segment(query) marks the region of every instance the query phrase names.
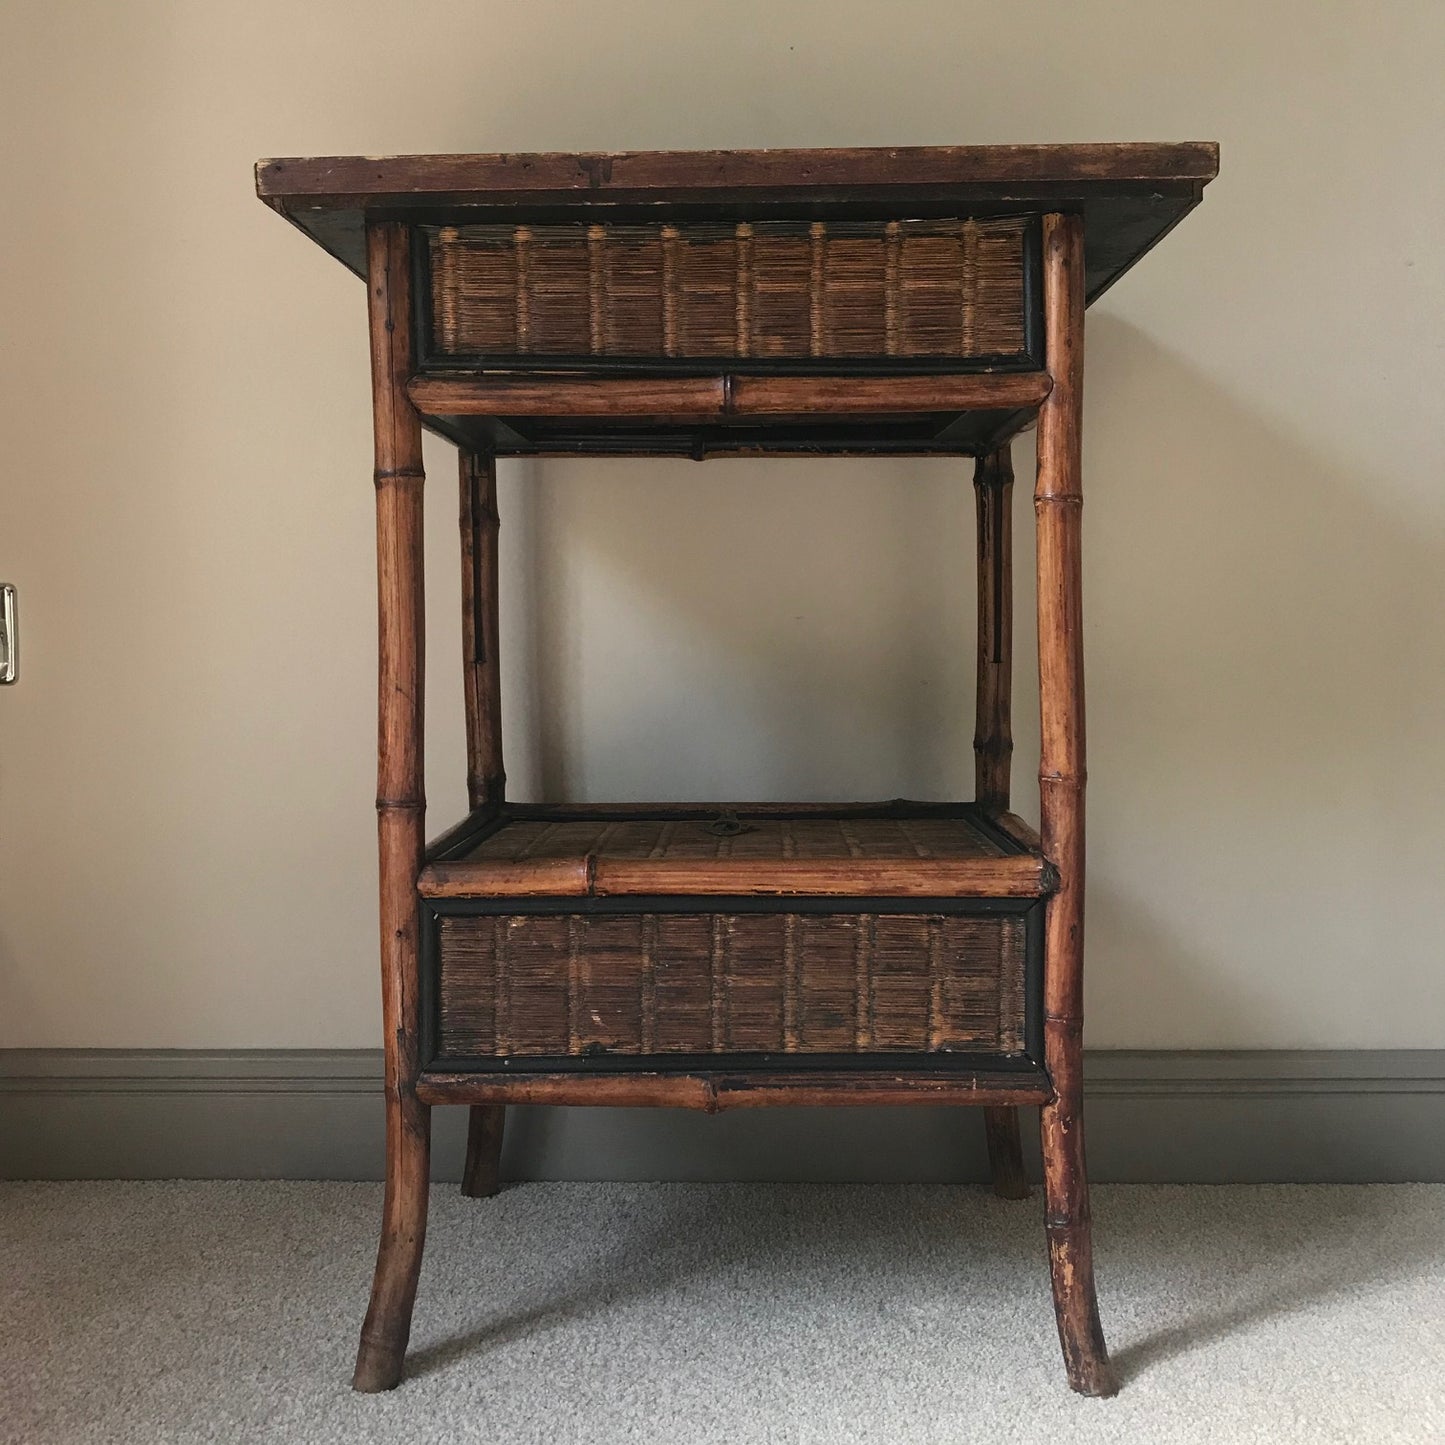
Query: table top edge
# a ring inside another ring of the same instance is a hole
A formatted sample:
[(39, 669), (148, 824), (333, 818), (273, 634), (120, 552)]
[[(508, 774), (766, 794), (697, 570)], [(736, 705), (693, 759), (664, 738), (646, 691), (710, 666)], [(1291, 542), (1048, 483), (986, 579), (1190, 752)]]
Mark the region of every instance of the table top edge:
[(1115, 186), (1206, 184), (1218, 174), (1218, 142), (1188, 141), (799, 149), (441, 154), (264, 158), (255, 167), (257, 195), (272, 203), (299, 202), (354, 207), (358, 198), (385, 201), (473, 193), (491, 198), (561, 192), (583, 195), (634, 192), (858, 189), (919, 186), (974, 188), (1055, 185), (1105, 192)]

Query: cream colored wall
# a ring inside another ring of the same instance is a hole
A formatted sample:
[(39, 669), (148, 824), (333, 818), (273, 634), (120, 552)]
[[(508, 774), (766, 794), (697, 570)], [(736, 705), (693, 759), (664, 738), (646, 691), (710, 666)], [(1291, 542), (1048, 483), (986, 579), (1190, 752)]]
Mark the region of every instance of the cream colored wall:
[[(1091, 717), (1090, 1040), (1112, 1046), (1438, 1046), (1445, 1036), (1440, 939), (1445, 936), (1445, 501), (1440, 418), (1445, 14), (1437, 0), (1386, 3), (793, 3), (441, 4), (10, 0), (0, 81), (5, 177), (0, 577), (20, 585), (25, 673), (0, 699), (0, 1044), (18, 1046), (353, 1046), (378, 1039), (374, 946), (372, 508), (362, 287), (251, 196), (258, 156), (381, 152), (1216, 138), (1224, 165), (1201, 210), (1089, 314), (1086, 613)], [(966, 466), (938, 461), (773, 463), (515, 464), (503, 468), (507, 762), (519, 797), (934, 796), (963, 791), (970, 775), (971, 497)], [(438, 829), (460, 814), (462, 780), (453, 468), (447, 447), (431, 444), (428, 794)], [(1020, 629), (1018, 792), (1031, 810), (1036, 729), (1027, 626)]]

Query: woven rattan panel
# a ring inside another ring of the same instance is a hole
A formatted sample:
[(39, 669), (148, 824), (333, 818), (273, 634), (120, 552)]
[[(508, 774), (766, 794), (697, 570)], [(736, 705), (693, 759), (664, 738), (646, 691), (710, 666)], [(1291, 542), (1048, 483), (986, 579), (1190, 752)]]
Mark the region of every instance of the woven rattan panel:
[(431, 353), (442, 358), (672, 358), (704, 361), (893, 358), (1013, 359), (1025, 354), (1025, 246), (1031, 222), (1025, 217), (979, 220), (718, 224), (475, 226), (438, 228), (430, 233), (432, 280)]
[(596, 915), (531, 913), (440, 918), (437, 1052), (450, 1058), (640, 1054), (980, 1052), (1017, 1055), (1025, 1045), (1025, 921), (1015, 915), (772, 913), (639, 913)]
[(512, 821), (482, 841), (468, 856), (477, 860), (540, 861), (593, 854), (620, 859), (655, 859), (681, 863), (730, 858), (770, 860), (855, 858), (872, 860), (951, 859), (1003, 856), (1005, 848), (965, 817), (916, 817), (784, 818), (748, 814), (736, 834), (713, 819), (671, 819)]

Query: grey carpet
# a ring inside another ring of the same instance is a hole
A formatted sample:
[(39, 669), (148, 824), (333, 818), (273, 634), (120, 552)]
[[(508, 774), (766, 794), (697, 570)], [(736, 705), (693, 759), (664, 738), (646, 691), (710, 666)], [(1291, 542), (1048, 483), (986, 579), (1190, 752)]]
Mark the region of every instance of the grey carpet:
[(376, 1185), (269, 1183), (101, 1183), (0, 1185), (0, 1438), (8, 1442), (455, 1442), (708, 1445), (753, 1442), (1146, 1442), (1445, 1442), (1445, 1186), (1098, 1187), (1094, 1195), (1102, 1313), (1126, 1387), (1115, 1401), (1082, 1400), (1066, 1391), (1052, 1324), (1038, 1200), (1010, 1205), (976, 1189), (938, 1186), (526, 1184), (481, 1204), (435, 1189), (407, 1383), (387, 1397), (355, 1397), (346, 1387), (372, 1259), (380, 1196)]

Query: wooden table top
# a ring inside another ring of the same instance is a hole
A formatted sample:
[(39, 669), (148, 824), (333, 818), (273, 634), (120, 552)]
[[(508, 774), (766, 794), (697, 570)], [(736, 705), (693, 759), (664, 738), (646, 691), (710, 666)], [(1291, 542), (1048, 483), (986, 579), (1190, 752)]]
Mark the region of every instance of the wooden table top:
[(369, 217), (447, 224), (487, 221), (699, 219), (820, 219), (889, 216), (1003, 215), (1058, 210), (1081, 212), (1085, 217), (1087, 297), (1094, 300), (1195, 206), (1218, 169), (1218, 145), (1212, 142), (883, 148), (443, 155), (269, 159), (256, 164), (257, 194), (359, 275), (364, 271), (364, 222)]

